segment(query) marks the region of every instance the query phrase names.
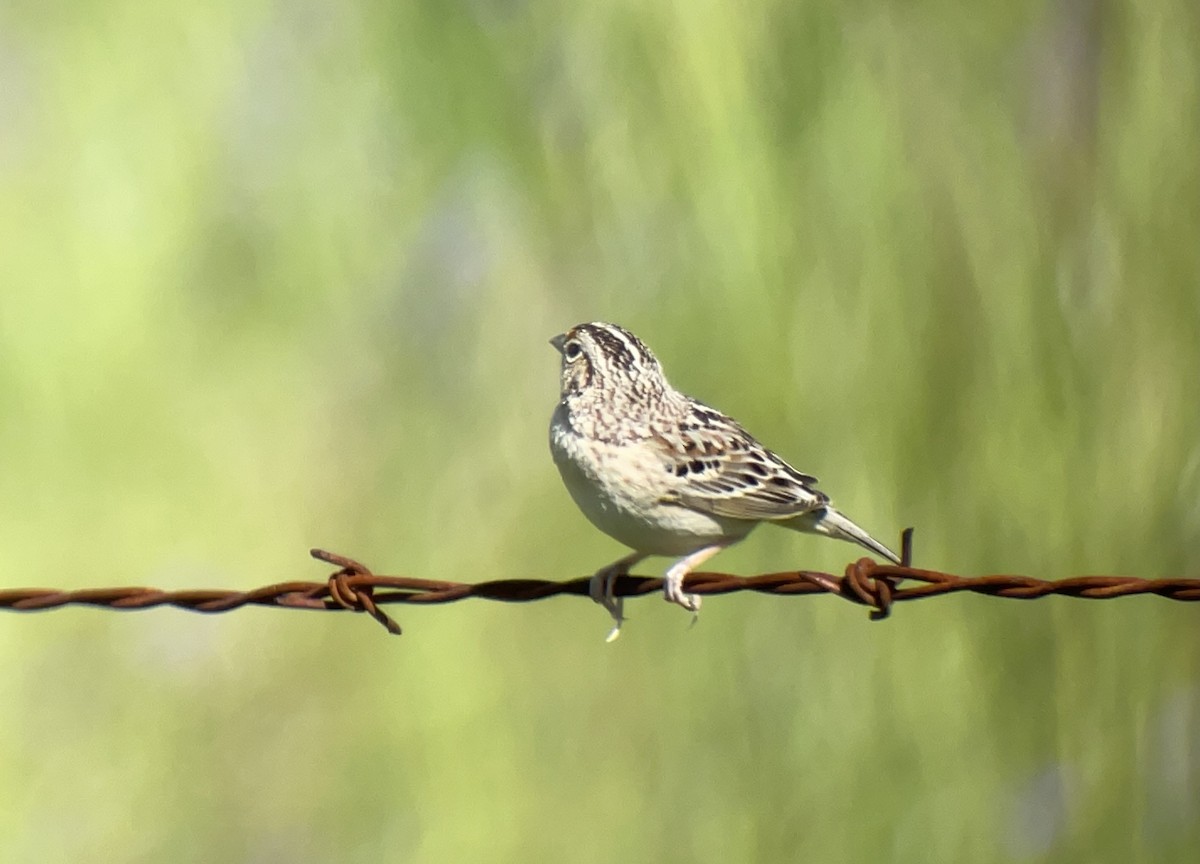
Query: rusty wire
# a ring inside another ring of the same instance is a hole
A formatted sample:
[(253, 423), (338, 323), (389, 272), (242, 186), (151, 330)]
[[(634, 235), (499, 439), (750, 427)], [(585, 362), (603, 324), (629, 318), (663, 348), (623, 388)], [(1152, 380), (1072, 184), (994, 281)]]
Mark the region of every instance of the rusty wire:
[[(244, 591), (210, 589), (168, 591), (145, 587), (118, 587), (68, 591), (40, 588), (0, 589), (0, 610), (32, 612), (82, 605), (123, 611), (168, 606), (204, 613), (222, 613), (249, 606), (315, 610), (366, 612), (394, 635), (402, 628), (379, 607), (390, 603), (441, 604), (472, 598), (509, 602), (529, 602), (561, 595), (589, 596), (589, 576), (563, 581), (532, 579), (504, 579), (470, 583), (375, 575), (364, 565), (352, 559), (314, 548), (311, 556), (338, 568), (323, 582), (284, 582)], [(1051, 581), (1016, 575), (966, 577), (908, 566), (911, 561), (911, 528), (903, 533), (902, 565), (882, 564), (864, 557), (848, 565), (842, 576), (816, 571), (788, 571), (745, 577), (713, 572), (696, 572), (685, 577), (686, 591), (708, 596), (743, 591), (790, 596), (831, 594), (871, 609), (872, 620), (886, 619), (896, 602), (964, 592), (1014, 599), (1032, 599), (1055, 595), (1097, 600), (1148, 594), (1178, 601), (1200, 601), (1200, 578), (1147, 579), (1128, 576), (1083, 576)], [(617, 578), (614, 590), (617, 596), (638, 596), (661, 590), (662, 579), (630, 575)], [(901, 581), (921, 583), (900, 588)]]

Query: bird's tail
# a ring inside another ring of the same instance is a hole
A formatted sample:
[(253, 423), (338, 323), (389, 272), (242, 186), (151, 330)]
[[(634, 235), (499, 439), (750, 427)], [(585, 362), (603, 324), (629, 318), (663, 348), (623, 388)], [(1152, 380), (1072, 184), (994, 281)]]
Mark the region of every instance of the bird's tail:
[(827, 506), (792, 520), (785, 524), (798, 530), (813, 532), (841, 540), (855, 543), (895, 564), (901, 564), (900, 558), (888, 548), (876, 540), (855, 523), (831, 506)]

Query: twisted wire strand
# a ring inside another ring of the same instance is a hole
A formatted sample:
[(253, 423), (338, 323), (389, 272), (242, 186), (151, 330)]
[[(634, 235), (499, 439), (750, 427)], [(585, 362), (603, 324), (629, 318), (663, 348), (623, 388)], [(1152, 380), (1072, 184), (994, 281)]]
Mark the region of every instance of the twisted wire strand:
[[(117, 587), (66, 591), (48, 588), (21, 588), (0, 590), (0, 611), (35, 612), (80, 605), (117, 610), (132, 610), (167, 606), (209, 614), (223, 613), (248, 606), (367, 613), (393, 634), (400, 635), (401, 627), (380, 608), (390, 604), (440, 604), (475, 598), (506, 602), (531, 602), (562, 595), (589, 596), (589, 576), (562, 581), (535, 579), (503, 579), (472, 583), (376, 575), (358, 561), (319, 549), (310, 550), (312, 557), (338, 568), (323, 582), (283, 582), (245, 591), (207, 589), (167, 591), (149, 587)], [(866, 557), (850, 563), (842, 576), (818, 571), (786, 571), (747, 577), (715, 572), (698, 572), (687, 575), (684, 586), (689, 593), (716, 595), (744, 591), (785, 596), (831, 594), (871, 609), (872, 620), (886, 619), (895, 603), (963, 592), (1013, 599), (1033, 599), (1055, 595), (1097, 600), (1148, 594), (1176, 601), (1200, 601), (1200, 578), (1145, 579), (1131, 576), (1081, 576), (1057, 580), (1042, 580), (1020, 575), (960, 576), (911, 566), (911, 528), (903, 535), (902, 565), (882, 564)], [(630, 575), (617, 578), (613, 591), (617, 596), (634, 597), (662, 590), (662, 579)]]

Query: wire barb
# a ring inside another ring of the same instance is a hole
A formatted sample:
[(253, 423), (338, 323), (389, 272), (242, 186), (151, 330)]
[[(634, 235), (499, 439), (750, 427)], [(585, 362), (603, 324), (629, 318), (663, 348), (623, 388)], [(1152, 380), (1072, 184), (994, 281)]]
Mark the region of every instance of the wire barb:
[(328, 587), (330, 598), (342, 608), (348, 610), (368, 613), (392, 635), (401, 635), (402, 630), (399, 624), (376, 605), (373, 595), (375, 587), (370, 583), (375, 578), (373, 573), (364, 565), (352, 559), (319, 549), (313, 549), (309, 551), (312, 557), (340, 567), (328, 578)]
[[(504, 579), (470, 583), (375, 575), (368, 567), (353, 559), (320, 549), (312, 549), (311, 557), (337, 568), (324, 582), (282, 582), (247, 591), (209, 589), (169, 591), (148, 587), (117, 587), (68, 591), (46, 588), (0, 589), (0, 611), (37, 612), (79, 605), (123, 611), (169, 606), (211, 615), (249, 606), (312, 610), (365, 612), (393, 634), (400, 635), (401, 627), (380, 608), (391, 603), (440, 604), (475, 598), (506, 602), (531, 602), (562, 595), (589, 597), (590, 575), (570, 580)], [(1148, 594), (1176, 601), (1200, 602), (1200, 578), (1149, 579), (1127, 576), (1083, 576), (1051, 581), (1016, 575), (968, 577), (912, 567), (912, 529), (906, 529), (901, 540), (901, 565), (884, 564), (865, 557), (850, 563), (842, 576), (816, 571), (790, 571), (745, 577), (713, 572), (690, 573), (683, 584), (688, 593), (715, 595), (745, 591), (784, 596), (833, 595), (869, 608), (872, 621), (889, 617), (896, 603), (962, 592), (1013, 599), (1033, 599), (1054, 595), (1091, 599), (1107, 599)], [(662, 579), (625, 574), (614, 581), (614, 595), (628, 598), (661, 591)]]

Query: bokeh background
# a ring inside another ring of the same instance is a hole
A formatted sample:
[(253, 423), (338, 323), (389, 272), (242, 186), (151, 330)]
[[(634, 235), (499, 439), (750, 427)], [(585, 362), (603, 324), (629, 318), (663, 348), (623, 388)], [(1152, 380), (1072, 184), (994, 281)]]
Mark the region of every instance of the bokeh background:
[[(884, 539), (916, 525), (916, 563), (962, 573), (1200, 575), (1200, 14), (1193, 0), (1050, 0), (1010, 4), (775, 2), (266, 2), (43, 4), (14, 1), (0, 12), (0, 585), (238, 587), (325, 576), (306, 550), (319, 545), (361, 558), (381, 573), (460, 579), (584, 576), (622, 552), (576, 513), (547, 454), (546, 424), (557, 395), (557, 357), (545, 340), (580, 320), (618, 320), (654, 347), (677, 386), (730, 412), (826, 488), (843, 509)], [(0, 614), (0, 830), (4, 861), (602, 861), (1193, 862), (1200, 839), (1200, 609), (1156, 599), (1010, 601), (962, 596), (903, 606), (883, 625), (838, 599), (712, 598), (697, 627), (654, 597), (632, 602), (624, 637), (607, 646), (605, 613), (583, 600), (394, 609), (406, 632), (397, 640), (363, 617), (248, 610), (212, 618), (176, 611)], [(800, 567), (839, 571), (859, 553), (849, 546), (765, 528), (711, 564), (743, 575)]]

